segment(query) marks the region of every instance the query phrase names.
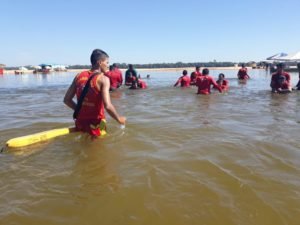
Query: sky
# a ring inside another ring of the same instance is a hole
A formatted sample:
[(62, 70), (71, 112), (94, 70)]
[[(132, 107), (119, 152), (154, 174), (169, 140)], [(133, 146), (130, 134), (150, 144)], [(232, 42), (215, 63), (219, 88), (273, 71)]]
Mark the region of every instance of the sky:
[(236, 62), (259, 61), (280, 52), (292, 53), (300, 50), (300, 0), (287, 0), (283, 1), (275, 0), (186, 0), (122, 0), (83, 0), (1, 0), (0, 15), (0, 63), (10, 66), (37, 65), (43, 63), (53, 63), (69, 65), (82, 64), (86, 65), (90, 64), (89, 58), (93, 49), (100, 48), (109, 54), (111, 63), (130, 63), (134, 64), (153, 63), (160, 63), (226, 61)]

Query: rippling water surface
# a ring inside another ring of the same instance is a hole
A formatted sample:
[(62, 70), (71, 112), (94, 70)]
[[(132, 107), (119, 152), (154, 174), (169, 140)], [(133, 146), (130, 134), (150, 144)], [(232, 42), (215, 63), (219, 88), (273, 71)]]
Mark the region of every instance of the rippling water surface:
[[(191, 224), (283, 225), (299, 225), (300, 205), (300, 140), (299, 136), (300, 114), (300, 92), (283, 95), (270, 94), (270, 75), (262, 70), (250, 70), (251, 79), (245, 84), (241, 84), (235, 79), (237, 71), (224, 71), (212, 70), (211, 74), (215, 77), (221, 72), (225, 72), (231, 87), (227, 94), (212, 93), (209, 97), (196, 95), (196, 88), (181, 89), (172, 87), (182, 71), (169, 72), (140, 71), (142, 76), (151, 75), (147, 90), (130, 90), (123, 88), (119, 91), (111, 94), (112, 100), (118, 111), (129, 120), (123, 131), (116, 122), (108, 118), (108, 136), (92, 142), (86, 136), (75, 133), (14, 151), (7, 148), (0, 156), (0, 224), (44, 225), (53, 224), (91, 225), (96, 224), (133, 224), (180, 225)], [(8, 75), (0, 76), (0, 143), (2, 147), (8, 139), (54, 128), (67, 127), (72, 125), (72, 111), (62, 104), (63, 96), (76, 73), (58, 73), (46, 75)], [(297, 82), (297, 74), (292, 74), (293, 85)]]

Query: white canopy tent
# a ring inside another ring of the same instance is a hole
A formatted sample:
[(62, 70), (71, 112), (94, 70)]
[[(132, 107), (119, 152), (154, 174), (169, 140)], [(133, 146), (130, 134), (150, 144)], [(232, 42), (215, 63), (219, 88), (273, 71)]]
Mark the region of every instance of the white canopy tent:
[(300, 61), (300, 51), (297, 51), (299, 52), (288, 54), (288, 55), (277, 58), (276, 60), (283, 61)]

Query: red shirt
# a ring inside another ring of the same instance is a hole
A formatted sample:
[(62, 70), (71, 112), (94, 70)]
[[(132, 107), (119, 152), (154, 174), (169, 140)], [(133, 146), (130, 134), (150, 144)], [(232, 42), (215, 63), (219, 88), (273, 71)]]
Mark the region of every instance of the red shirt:
[(138, 82), (138, 84), (139, 88), (143, 89), (147, 88), (147, 86), (146, 82), (142, 81), (144, 80), (139, 79)]
[(123, 83), (122, 72), (120, 71), (121, 70), (115, 69), (111, 71), (106, 75), (108, 76), (110, 80), (110, 84), (111, 88), (119, 88), (122, 84)]
[(247, 68), (241, 68), (238, 72), (238, 79), (244, 80), (245, 79), (249, 79), (249, 77), (247, 73)]
[(212, 77), (209, 75), (205, 75), (197, 77), (196, 84), (197, 88), (198, 86), (198, 90), (197, 94), (204, 94), (206, 95), (211, 93), (210, 89), (212, 85), (221, 92), (222, 92), (222, 90)]
[(177, 86), (180, 82), (181, 87), (189, 87), (190, 85), (191, 80), (190, 79), (187, 75), (183, 75), (185, 76), (181, 76), (177, 81), (174, 86)]
[(218, 86), (221, 87), (222, 90), (224, 91), (228, 91), (229, 87), (229, 83), (228, 80), (222, 80), (222, 83), (220, 83), (217, 81)]
[(200, 76), (202, 76), (201, 72), (197, 71), (193, 71), (195, 72), (192, 72), (190, 77), (191, 81), (191, 85), (195, 85), (197, 77)]
[(286, 81), (290, 86), (290, 76), (287, 72), (283, 72), (280, 74), (277, 72), (276, 72), (272, 74), (271, 83), (271, 85), (270, 83), (271, 88), (275, 88), (276, 89), (281, 88), (281, 86), (279, 82), (279, 80), (278, 82), (280, 76), (285, 76), (286, 80)]
[[(78, 112), (77, 120), (82, 120), (104, 119), (105, 117), (104, 110), (104, 106), (102, 96), (96, 85), (98, 75), (94, 76), (96, 77), (93, 77), (90, 83), (90, 87), (86, 95), (82, 104), (82, 106), (79, 113)], [(80, 73), (77, 77), (75, 82), (76, 86), (76, 94), (77, 100), (78, 100), (85, 86), (87, 81), (89, 78), (93, 73), (92, 71), (85, 71)]]

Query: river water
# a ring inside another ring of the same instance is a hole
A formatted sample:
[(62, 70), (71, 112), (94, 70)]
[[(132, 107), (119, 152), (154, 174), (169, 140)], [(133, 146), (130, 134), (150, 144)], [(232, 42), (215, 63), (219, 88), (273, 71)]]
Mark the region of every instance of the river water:
[[(212, 70), (211, 74), (216, 78), (219, 72), (224, 72), (230, 83), (230, 91), (226, 94), (213, 93), (209, 96), (196, 95), (196, 88), (181, 89), (172, 87), (182, 71), (140, 71), (143, 78), (150, 73), (151, 79), (147, 80), (148, 90), (129, 90), (125, 87), (111, 95), (113, 103), (121, 114), (127, 117), (126, 129), (121, 129), (116, 122), (108, 118), (108, 136), (92, 142), (84, 135), (76, 133), (16, 150), (6, 149), (0, 156), (0, 224), (45, 225), (51, 224), (90, 225), (98, 224), (113, 225), (140, 224), (171, 225), (220, 225), (298, 225), (300, 220), (300, 92), (283, 95), (269, 93), (270, 74), (263, 70), (249, 70), (252, 79), (245, 84), (238, 83), (235, 70)], [(3, 147), (8, 139), (54, 128), (67, 127), (72, 125), (72, 112), (62, 102), (65, 93), (76, 73), (56, 73), (47, 75), (0, 75), (0, 143)], [(296, 73), (291, 73), (293, 85), (297, 83), (298, 77)]]

